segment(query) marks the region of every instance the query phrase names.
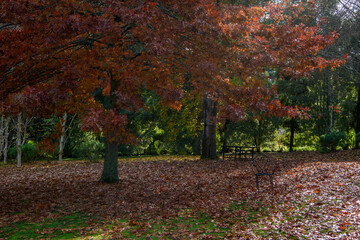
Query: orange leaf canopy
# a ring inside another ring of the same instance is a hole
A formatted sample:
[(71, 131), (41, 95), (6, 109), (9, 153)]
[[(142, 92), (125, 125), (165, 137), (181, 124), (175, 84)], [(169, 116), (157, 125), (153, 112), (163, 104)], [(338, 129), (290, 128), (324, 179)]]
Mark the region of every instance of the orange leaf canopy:
[[(238, 120), (246, 117), (249, 112), (254, 111), (285, 116), (296, 116), (302, 112), (298, 109), (284, 107), (276, 98), (270, 97), (276, 95), (275, 89), (268, 86), (269, 81), (264, 75), (266, 69), (277, 69), (280, 76), (304, 77), (313, 69), (339, 65), (343, 60), (328, 60), (317, 57), (317, 53), (326, 46), (333, 43), (336, 36), (319, 36), (319, 26), (308, 27), (303, 24), (296, 24), (294, 19), (302, 13), (303, 6), (290, 4), (285, 2), (264, 7), (248, 7), (227, 5), (216, 6), (214, 1), (205, 0), (201, 1), (187, 0), (181, 1), (124, 1), (114, 0), (94, 1), (62, 0), (10, 0), (0, 2), (1, 21), (0, 26), (0, 70), (2, 74), (0, 81), (0, 98), (4, 103), (27, 86), (34, 86), (25, 90), (27, 98), (32, 100), (21, 102), (40, 112), (63, 111), (77, 112), (82, 116), (84, 128), (103, 133), (106, 137), (121, 136), (120, 141), (131, 141), (130, 135), (126, 129), (127, 118), (123, 111), (135, 111), (144, 106), (141, 95), (144, 89), (152, 91), (161, 97), (163, 103), (176, 108), (181, 108), (180, 98), (208, 91), (213, 98), (223, 102), (224, 111), (230, 118)], [(109, 105), (103, 100), (110, 96), (117, 98), (113, 106)], [(103, 95), (102, 99), (95, 98)], [(239, 81), (232, 81), (236, 77)]]

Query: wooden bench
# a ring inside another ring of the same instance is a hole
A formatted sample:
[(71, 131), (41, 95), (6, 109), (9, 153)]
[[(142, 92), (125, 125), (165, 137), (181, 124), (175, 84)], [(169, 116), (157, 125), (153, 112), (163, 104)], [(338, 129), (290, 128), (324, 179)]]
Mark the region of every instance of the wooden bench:
[(253, 159), (256, 147), (244, 146), (225, 146), (224, 144), (222, 151), (223, 156), (223, 160), (227, 159), (242, 160)]

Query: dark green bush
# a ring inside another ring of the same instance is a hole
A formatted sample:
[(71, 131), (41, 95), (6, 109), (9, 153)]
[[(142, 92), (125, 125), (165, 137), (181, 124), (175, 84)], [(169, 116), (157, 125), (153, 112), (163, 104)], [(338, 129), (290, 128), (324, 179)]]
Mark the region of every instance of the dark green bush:
[(8, 153), (8, 158), (11, 159), (15, 159), (17, 155), (17, 150), (16, 146), (9, 148), (8, 152), (7, 155)]
[(360, 143), (360, 132), (358, 133), (357, 133), (355, 138), (356, 144), (358, 147)]
[(324, 151), (334, 151), (339, 144), (342, 139), (343, 141), (346, 137), (346, 135), (342, 132), (333, 132), (331, 133), (322, 135), (321, 137), (320, 135), (320, 142), (321, 150)]
[(339, 144), (343, 150), (353, 149), (351, 148), (355, 147), (356, 141), (355, 137), (355, 133), (354, 131), (350, 131), (345, 133), (345, 139), (341, 140)]
[(36, 147), (34, 143), (30, 142), (28, 142), (22, 146), (22, 159), (24, 162), (29, 161), (33, 161), (40, 157), (39, 151), (37, 147)]
[(81, 143), (74, 151), (74, 156), (78, 158), (85, 158), (91, 161), (94, 161), (104, 156), (105, 148), (104, 143), (102, 143), (94, 139), (92, 139)]
[[(24, 144), (21, 148), (21, 154), (22, 162), (26, 162), (33, 161), (39, 158), (40, 158), (40, 153), (34, 142), (29, 141), (28, 143)], [(17, 153), (17, 148), (18, 147), (14, 146), (10, 148), (8, 152), (8, 158), (11, 159), (16, 159)]]

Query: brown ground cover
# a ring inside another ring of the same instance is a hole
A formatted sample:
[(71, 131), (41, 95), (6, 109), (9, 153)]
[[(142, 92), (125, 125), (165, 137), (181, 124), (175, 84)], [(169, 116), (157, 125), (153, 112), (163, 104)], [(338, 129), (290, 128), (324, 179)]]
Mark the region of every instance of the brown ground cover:
[[(196, 212), (205, 213), (213, 219), (229, 219), (222, 223), (227, 228), (225, 236), (229, 238), (270, 238), (275, 236), (286, 239), (291, 238), (312, 238), (316, 236), (331, 239), (360, 238), (360, 150), (350, 150), (326, 154), (312, 152), (274, 153), (273, 155), (279, 163), (279, 168), (275, 175), (275, 190), (270, 189), (268, 178), (260, 179), (260, 193), (255, 188), (255, 177), (252, 172), (251, 161), (242, 161), (200, 160), (195, 157), (181, 157), (167, 156), (148, 158), (126, 159), (120, 160), (119, 169), (120, 182), (116, 184), (105, 184), (98, 181), (101, 175), (102, 163), (91, 163), (83, 161), (66, 161), (61, 164), (44, 162), (30, 163), (18, 168), (13, 165), (0, 165), (0, 227), (19, 221), (40, 221), (44, 218), (52, 218), (76, 212), (81, 212), (103, 217), (108, 220), (124, 219), (161, 221), (179, 216), (187, 209)], [(246, 202), (254, 213), (258, 209), (266, 209), (257, 213), (263, 216), (251, 219), (244, 218), (247, 210), (240, 207), (227, 211), (232, 205)], [(200, 230), (194, 230), (194, 239), (202, 238)], [(185, 236), (189, 233), (178, 233), (173, 229), (170, 235)], [(165, 237), (166, 230), (158, 238)]]

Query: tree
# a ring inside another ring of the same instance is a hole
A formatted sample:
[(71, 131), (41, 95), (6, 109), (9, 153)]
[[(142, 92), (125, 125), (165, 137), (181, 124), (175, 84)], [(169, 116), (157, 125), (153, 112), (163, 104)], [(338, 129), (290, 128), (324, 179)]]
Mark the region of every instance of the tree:
[[(225, 99), (222, 110), (224, 119), (228, 118), (238, 121), (252, 115), (251, 113), (258, 111), (268, 116), (289, 116), (293, 117), (301, 115), (299, 109), (285, 107), (276, 99), (277, 95), (274, 87), (270, 84), (273, 79), (265, 74), (268, 69), (277, 71), (278, 78), (297, 78), (308, 76), (311, 71), (318, 68), (323, 69), (327, 66), (338, 66), (345, 61), (340, 59), (330, 60), (317, 56), (320, 50), (333, 43), (337, 34), (321, 36), (321, 29), (318, 25), (309, 27), (299, 21), (299, 19), (309, 17), (304, 13), (313, 8), (311, 1), (308, 5), (284, 3), (282, 4), (273, 4), (263, 7), (249, 7), (230, 5), (224, 5), (222, 10), (225, 14), (222, 26), (228, 37), (226, 43), (231, 50), (225, 54), (226, 64), (222, 69), (223, 78), (229, 77), (233, 89), (220, 99)], [(212, 122), (216, 122), (216, 107), (204, 98), (207, 113), (204, 118), (212, 114)], [(209, 145), (203, 149), (202, 158), (215, 158), (215, 152), (209, 153), (208, 149), (217, 147)], [(203, 142), (214, 143), (215, 133), (208, 137), (205, 133)], [(225, 95), (217, 90), (214, 95)], [(212, 125), (208, 123), (204, 123), (204, 128)], [(204, 133), (215, 132), (204, 130)], [(208, 118), (205, 122), (210, 122)]]
[(2, 155), (3, 159), (3, 163), (6, 164), (7, 162), (7, 154), (9, 146), (9, 142), (10, 124), (11, 119), (10, 117), (6, 117), (3, 115), (1, 115), (0, 126), (0, 158)]
[[(275, 95), (275, 87), (268, 88), (264, 74), (264, 67), (280, 69), (278, 74), (296, 77), (304, 75), (313, 69), (339, 65), (341, 60), (329, 61), (316, 56), (320, 50), (334, 41), (335, 35), (327, 36), (318, 35), (319, 27), (306, 27), (293, 21), (302, 9), (301, 5), (282, 4), (263, 7), (246, 7), (221, 4), (217, 7), (213, 1), (119, 1), (115, 0), (93, 1), (41, 0), (32, 2), (19, 0), (1, 1), (2, 24), (0, 32), (0, 41), (3, 57), (0, 63), (1, 78), (0, 89), (1, 99), (5, 99), (13, 92), (18, 92), (26, 86), (33, 85), (32, 96), (36, 96), (29, 106), (36, 108), (44, 101), (53, 103), (45, 109), (36, 109), (41, 112), (68, 101), (70, 106), (82, 105), (78, 113), (84, 130), (90, 130), (105, 137), (106, 141), (105, 159), (102, 180), (106, 182), (118, 182), (117, 159), (117, 143), (131, 143), (136, 140), (127, 127), (128, 121), (127, 114), (138, 111), (144, 104), (141, 94), (143, 88), (151, 91), (160, 97), (162, 103), (180, 110), (182, 97), (187, 94), (197, 95), (204, 92), (209, 99), (209, 106), (219, 104), (228, 117), (237, 120), (245, 118), (248, 112), (259, 111), (269, 115), (297, 115), (302, 112), (298, 109), (282, 106), (278, 100), (269, 96)], [(192, 91), (184, 92), (185, 76), (191, 74)], [(216, 111), (213, 111), (209, 126), (216, 122)], [(97, 91), (101, 91), (101, 100), (94, 99)], [(234, 83), (235, 76), (242, 81)]]
[[(56, 93), (50, 99), (56, 103), (71, 95), (77, 96), (73, 104), (85, 101), (91, 102), (95, 89), (101, 89), (105, 97), (103, 102), (96, 102), (79, 113), (83, 121), (83, 128), (106, 136), (107, 142), (103, 180), (110, 182), (117, 181), (117, 167), (106, 167), (111, 158), (111, 165), (115, 164), (117, 152), (117, 142), (131, 142), (133, 138), (126, 128), (127, 117), (124, 111), (135, 111), (143, 106), (140, 92), (143, 87), (161, 96), (161, 102), (179, 108), (181, 93), (182, 76), (176, 73), (188, 68), (197, 68), (186, 63), (184, 59), (191, 51), (200, 52), (196, 49), (211, 41), (204, 41), (191, 35), (208, 27), (206, 23), (207, 10), (212, 11), (212, 6), (188, 2), (179, 3), (175, 1), (158, 2), (108, 1), (99, 2), (89, 1), (44, 1), (24, 2), (19, 0), (0, 3), (3, 20), (0, 42), (4, 56), (1, 63), (2, 79), (1, 98), (5, 99), (11, 92), (17, 92), (25, 86), (47, 81), (40, 85), (40, 89), (53, 89)], [(43, 95), (49, 96), (43, 90), (38, 102), (44, 101)]]
[(356, 133), (360, 133), (360, 53), (360, 30), (359, 26), (360, 14), (360, 8), (359, 4), (355, 1), (339, 0), (339, 11), (336, 12), (336, 15), (342, 19), (341, 31), (343, 34), (340, 44), (341, 47), (339, 49), (348, 53), (349, 55), (349, 59), (342, 69), (342, 74), (346, 76), (347, 82), (348, 82), (357, 88), (357, 102), (356, 106), (354, 110), (354, 115), (355, 119), (354, 128)]
[[(316, 110), (316, 106), (313, 107), (312, 103), (314, 102), (314, 98), (316, 98), (316, 93), (312, 97), (310, 93), (311, 81), (309, 78), (303, 78), (301, 79), (294, 79), (292, 80), (288, 79), (278, 80), (276, 84), (278, 88), (279, 98), (282, 103), (289, 106), (301, 106), (306, 107), (312, 110)], [(295, 133), (300, 130), (301, 120), (294, 118), (286, 119), (285, 118), (284, 125), (290, 129), (289, 150), (292, 152), (295, 144)], [(308, 112), (309, 115), (315, 119), (317, 119), (317, 114), (313, 114), (313, 112)]]
[[(358, 89), (360, 76), (359, 73), (359, 41), (360, 37), (359, 32), (359, 6), (356, 1), (348, 0), (325, 0), (322, 4), (318, 4), (317, 11), (318, 20), (325, 17), (323, 32), (328, 33), (335, 30), (339, 33), (339, 37), (334, 45), (328, 47), (321, 52), (321, 55), (327, 57), (336, 57), (347, 54), (348, 55), (346, 63), (339, 68), (333, 71), (327, 71), (324, 73), (314, 75), (316, 81), (322, 80), (318, 78), (330, 79), (331, 84), (323, 82), (324, 88), (322, 91), (327, 91), (328, 105), (327, 122), (328, 130), (329, 132), (333, 125), (334, 128), (336, 122), (330, 120), (335, 120), (332, 116), (337, 112), (332, 109), (338, 106), (336, 102), (340, 103), (340, 109), (348, 105), (342, 99), (350, 99), (357, 103), (352, 110), (352, 116), (346, 116), (347, 118), (351, 118), (353, 122), (351, 124), (356, 133), (360, 131), (360, 102), (358, 99), (359, 91), (357, 90), (355, 96), (353, 91), (349, 91), (350, 88), (355, 89)], [(340, 117), (348, 122), (349, 121), (344, 118), (345, 114)], [(330, 103), (334, 101), (334, 105)]]
[[(61, 134), (59, 141), (59, 144), (58, 149), (59, 147), (58, 159), (59, 163), (61, 163), (63, 158), (64, 149), (68, 136), (70, 133), (69, 129), (71, 128), (73, 123), (76, 116), (76, 114), (75, 114), (69, 119), (68, 118), (68, 114), (66, 111), (63, 116), (60, 120)], [(70, 122), (68, 121), (68, 120), (70, 120)], [(68, 123), (68, 126), (67, 123), (68, 122), (70, 123)]]
[(208, 93), (204, 93), (203, 103), (204, 127), (203, 133), (202, 146), (202, 151), (201, 158), (206, 159), (212, 159), (216, 158), (216, 132), (218, 108), (218, 102), (215, 100), (211, 99), (208, 95)]
[(24, 117), (24, 113), (22, 112), (20, 112), (16, 115), (18, 116), (14, 119), (13, 120), (14, 129), (16, 130), (16, 140), (17, 156), (16, 158), (17, 162), (17, 166), (20, 167), (22, 163), (22, 156), (21, 147), (25, 144), (27, 137), (27, 128), (31, 121), (31, 118), (28, 118)]

